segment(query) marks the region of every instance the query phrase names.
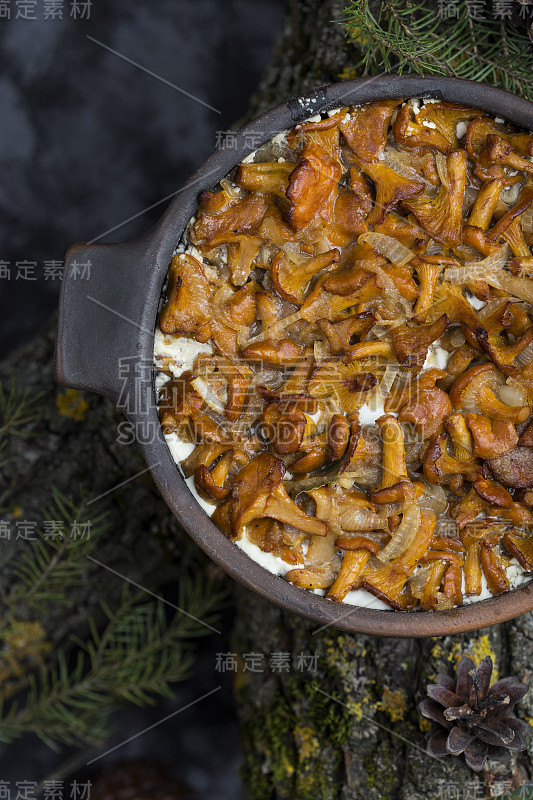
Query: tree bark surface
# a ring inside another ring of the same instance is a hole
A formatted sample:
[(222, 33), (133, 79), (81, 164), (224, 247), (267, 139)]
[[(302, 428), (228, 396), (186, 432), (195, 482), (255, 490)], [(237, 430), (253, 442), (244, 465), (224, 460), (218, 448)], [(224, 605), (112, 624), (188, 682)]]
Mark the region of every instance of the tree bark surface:
[[(461, 654), (470, 653), (476, 661), (490, 654), (500, 676), (515, 674), (524, 682), (530, 683), (533, 636), (533, 617), (530, 613), (505, 624), (464, 635), (426, 639), (397, 639), (348, 634), (331, 627), (321, 630), (306, 620), (287, 613), (241, 588), (236, 590), (238, 611), (232, 646), (243, 662), (236, 683), (244, 757), (243, 776), (251, 800), (428, 800), (467, 799), (493, 796), (530, 781), (533, 775), (532, 747), (508, 767), (490, 763), (486, 772), (476, 776), (459, 758), (435, 759), (425, 754), (425, 739), (429, 724), (418, 714), (418, 704), (426, 695), (426, 686), (441, 672), (452, 674)], [(300, 95), (350, 73), (358, 58), (355, 48), (346, 44), (344, 27), (334, 22), (347, 4), (342, 0), (289, 0), (285, 23), (269, 69), (252, 103), (251, 117), (292, 96)], [(518, 714), (527, 720), (533, 718), (533, 691), (520, 704)], [(302, 667), (300, 653), (313, 668)]]

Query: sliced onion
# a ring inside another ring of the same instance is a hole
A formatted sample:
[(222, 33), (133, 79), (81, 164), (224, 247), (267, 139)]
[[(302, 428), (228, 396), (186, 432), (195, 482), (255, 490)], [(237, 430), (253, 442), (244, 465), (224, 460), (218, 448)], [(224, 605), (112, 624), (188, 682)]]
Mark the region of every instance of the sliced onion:
[(424, 175), (419, 172), (412, 164), (417, 162), (417, 156), (404, 150), (397, 150), (387, 146), (383, 154), (383, 163), (391, 168), (400, 175), (416, 181), (421, 181), (428, 185), (428, 182)]
[(527, 392), (520, 382), (511, 377), (497, 390), (497, 397), (504, 403), (509, 406), (516, 406), (521, 407), (527, 404)]
[(190, 383), (206, 403), (212, 410), (220, 414), (224, 414), (225, 405), (220, 398), (203, 378), (197, 377)]
[(413, 595), (419, 599), (421, 599), (423, 590), (430, 575), (433, 566), (432, 562), (426, 565), (418, 567), (414, 573), (409, 579), (409, 586)]
[(243, 344), (240, 340), (243, 336), (243, 333), (247, 331), (249, 326), (235, 323), (231, 318), (224, 307), (227, 302), (232, 298), (234, 291), (228, 283), (224, 283), (216, 292), (213, 298), (213, 317), (218, 319), (227, 327), (241, 335), (238, 343)]
[(233, 296), (234, 292), (230, 285), (227, 282), (218, 289), (213, 298), (213, 310), (219, 309)]
[(220, 180), (220, 184), (226, 193), (231, 197), (237, 199), (242, 196), (243, 191), (232, 182), (227, 180), (225, 177)]
[(337, 480), (337, 482), (341, 488), (346, 489), (352, 489), (355, 483), (355, 479), (348, 476), (344, 472)]
[(350, 532), (360, 532), (368, 529), (372, 530), (387, 529), (388, 521), (386, 515), (376, 513), (369, 509), (359, 508), (354, 508), (348, 512), (339, 515), (339, 522), (341, 529)]
[(427, 246), (424, 255), (443, 255), (443, 247), (440, 243), (429, 240), (433, 242)]
[(400, 366), (397, 364), (388, 364), (386, 367), (385, 372), (379, 386), (379, 393), (384, 400), (390, 393), (393, 384), (400, 370)]
[(377, 274), (382, 285), (385, 295), (382, 302), (390, 308), (397, 305), (401, 305), (405, 313), (409, 318), (412, 314), (412, 309), (408, 301), (401, 295), (393, 281), (385, 272), (382, 267), (372, 262), (365, 262), (365, 268)]
[(523, 232), (526, 237), (526, 239), (532, 235), (533, 235), (533, 204), (522, 213), (520, 219)]
[(521, 278), (510, 274), (502, 270), (500, 272), (485, 276), (486, 282), (493, 287), (502, 289), (511, 295), (527, 302), (533, 305), (533, 280), (526, 278)]
[(485, 304), (477, 313), (480, 319), (484, 321), (491, 316), (493, 312), (495, 313), (498, 308), (502, 307), (506, 304), (506, 300), (500, 297), (490, 301)]
[[(384, 327), (380, 325), (375, 324), (371, 330), (372, 337), (376, 339), (381, 341), (389, 339), (389, 331)], [(367, 336), (365, 340), (370, 340)]]
[(263, 368), (265, 369), (260, 369), (255, 372), (250, 385), (250, 388), (255, 390), (258, 385), (264, 385), (273, 390), (278, 390), (284, 381), (283, 376), (280, 371), (273, 368), (271, 369)]
[(439, 178), (442, 184), (447, 188), (449, 187), (449, 182), (447, 166), (447, 160), (445, 155), (439, 152), (435, 156), (435, 163)]
[(319, 536), (315, 535), (310, 538), (309, 546), (305, 558), (305, 566), (318, 566), (330, 563), (335, 553), (334, 537), (330, 535), (326, 536)]
[(464, 284), (470, 281), (475, 281), (483, 279), (488, 280), (488, 276), (495, 273), (505, 265), (508, 257), (508, 247), (505, 245), (493, 254), (480, 261), (472, 261), (459, 268), (446, 268), (444, 275), (444, 280), (454, 284)]
[(289, 260), (296, 264), (300, 263), (302, 259), (302, 255), (300, 245), (298, 242), (284, 242), (281, 248), (288, 259)]
[(411, 259), (415, 257), (415, 253), (410, 250), (393, 237), (377, 232), (370, 232), (359, 235), (358, 243), (365, 243), (370, 244), (372, 248), (376, 250), (390, 261), (396, 266), (400, 267), (406, 265)]
[(383, 405), (384, 401), (390, 393), (393, 384), (400, 371), (400, 366), (397, 364), (387, 364), (383, 375), (380, 382), (376, 387), (371, 398), (368, 399), (366, 403), (370, 408), (376, 409)]
[(457, 329), (453, 330), (450, 336), (450, 343), (453, 348), (458, 348), (465, 344), (466, 339), (461, 329), (457, 328)]
[(283, 332), (283, 330), (301, 319), (301, 312), (298, 311), (290, 315), (275, 323), (247, 341), (247, 344), (252, 344), (265, 339), (276, 338)]
[(434, 511), (437, 516), (445, 512), (448, 506), (448, 503), (445, 492), (442, 486), (430, 484), (427, 484), (424, 495), (420, 498), (419, 503), (420, 507), (426, 509)]
[(400, 556), (411, 546), (416, 537), (420, 525), (421, 515), (420, 508), (415, 502), (406, 506), (400, 523), (386, 547), (377, 553), (377, 558), (384, 563)]
[(531, 342), (524, 350), (515, 357), (515, 362), (519, 367), (523, 367), (529, 364), (533, 359), (533, 342)]
[(316, 365), (318, 366), (323, 363), (324, 360), (331, 356), (329, 345), (323, 341), (319, 340), (314, 342), (313, 349), (314, 347), (314, 357)]

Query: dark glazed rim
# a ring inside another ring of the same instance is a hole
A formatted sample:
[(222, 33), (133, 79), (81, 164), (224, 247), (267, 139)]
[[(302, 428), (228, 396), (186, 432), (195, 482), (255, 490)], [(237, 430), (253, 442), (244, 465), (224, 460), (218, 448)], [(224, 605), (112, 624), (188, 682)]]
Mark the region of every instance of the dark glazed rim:
[[(126, 410), (131, 423), (159, 429), (152, 367), (153, 338), (160, 295), (173, 251), (197, 205), (198, 193), (215, 186), (242, 158), (275, 135), (317, 113), (341, 106), (402, 97), (429, 97), (471, 105), (528, 129), (533, 129), (533, 104), (506, 92), (482, 84), (450, 78), (390, 75), (329, 85), (301, 98), (294, 98), (259, 117), (236, 134), (232, 148), (216, 152), (205, 162), (175, 198), (155, 228), (140, 240), (126, 245), (73, 248), (67, 257), (60, 306), (57, 352), (57, 376), (60, 383), (93, 389), (118, 399), (121, 386), (118, 376), (118, 343), (108, 341), (109, 332), (99, 330), (91, 344), (79, 335), (75, 291), (68, 283), (69, 265), (80, 252), (102, 262), (102, 281), (112, 282), (112, 270), (122, 270), (130, 282), (124, 293), (132, 301), (125, 308), (138, 322), (134, 338), (129, 331), (130, 348), (125, 347), (122, 353), (134, 353), (143, 363), (137, 390), (148, 411)], [(322, 627), (331, 626), (359, 633), (404, 637), (449, 635), (464, 632), (499, 623), (533, 609), (533, 585), (529, 584), (500, 596), (447, 611), (413, 612), (384, 611), (340, 604), (299, 588), (270, 573), (244, 553), (219, 530), (198, 504), (178, 471), (161, 433), (140, 443), (147, 463), (166, 503), (189, 534), (210, 558), (241, 584), (285, 609), (311, 619)], [(99, 375), (87, 375), (88, 365), (98, 349), (102, 362)], [(93, 308), (92, 323), (98, 330), (99, 318), (94, 325), (97, 309)]]

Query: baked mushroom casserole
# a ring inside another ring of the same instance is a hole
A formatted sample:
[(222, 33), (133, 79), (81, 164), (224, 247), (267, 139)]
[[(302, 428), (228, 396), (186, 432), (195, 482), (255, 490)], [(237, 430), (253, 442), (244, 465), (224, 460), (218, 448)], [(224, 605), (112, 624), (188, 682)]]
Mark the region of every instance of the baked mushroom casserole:
[(528, 580), (533, 569), (533, 188), (533, 135), (473, 108), (437, 100), (399, 99), (328, 111), (276, 136), (249, 156), (211, 191), (204, 191), (171, 263), (155, 341), (156, 384), (162, 431), (188, 483), (217, 526), (252, 557), (293, 584), (338, 601), (397, 610), (444, 610), (507, 591)]

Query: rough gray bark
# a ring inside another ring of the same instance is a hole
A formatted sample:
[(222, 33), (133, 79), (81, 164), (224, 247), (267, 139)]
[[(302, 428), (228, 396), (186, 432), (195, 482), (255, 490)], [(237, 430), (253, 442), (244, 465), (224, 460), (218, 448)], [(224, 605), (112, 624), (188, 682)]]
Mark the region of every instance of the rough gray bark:
[[(476, 660), (490, 653), (501, 676), (513, 674), (530, 683), (533, 636), (533, 617), (530, 613), (514, 621), (469, 635), (420, 640), (399, 640), (347, 634), (331, 628), (320, 631), (313, 624), (285, 612), (239, 588), (238, 613), (232, 649), (247, 661), (246, 654), (262, 653), (261, 671), (242, 671), (236, 683), (244, 756), (243, 775), (251, 800), (389, 800), (438, 800), (490, 796), (529, 781), (533, 775), (532, 748), (513, 763), (511, 770), (494, 763), (482, 776), (477, 776), (457, 758), (436, 761), (425, 754), (425, 726), (416, 708), (425, 695), (425, 687), (439, 671), (451, 673), (459, 656), (469, 651)], [(342, 71), (356, 62), (356, 52), (345, 43), (343, 27), (331, 22), (347, 4), (342, 0), (289, 0), (285, 25), (269, 69), (252, 104), (252, 116), (286, 99), (340, 78)], [(288, 672), (271, 665), (272, 653), (291, 653)], [(316, 655), (316, 673), (298, 667), (298, 654)], [(525, 718), (532, 718), (533, 697), (526, 696), (518, 712)]]
[[(251, 103), (248, 116), (252, 118), (292, 96), (304, 94), (316, 87), (340, 80), (344, 69), (353, 66), (358, 56), (356, 48), (346, 43), (344, 27), (335, 21), (347, 5), (346, 0), (288, 0), (284, 27), (273, 53), (270, 65)], [(379, 7), (379, 0), (369, 0), (371, 9)]]

